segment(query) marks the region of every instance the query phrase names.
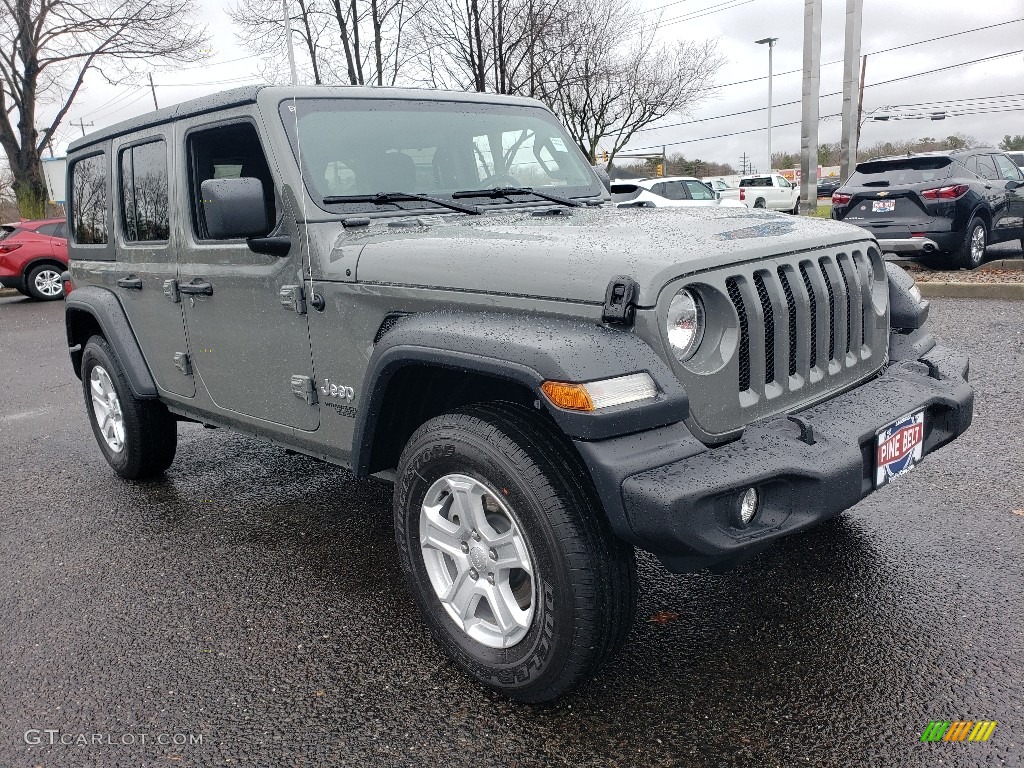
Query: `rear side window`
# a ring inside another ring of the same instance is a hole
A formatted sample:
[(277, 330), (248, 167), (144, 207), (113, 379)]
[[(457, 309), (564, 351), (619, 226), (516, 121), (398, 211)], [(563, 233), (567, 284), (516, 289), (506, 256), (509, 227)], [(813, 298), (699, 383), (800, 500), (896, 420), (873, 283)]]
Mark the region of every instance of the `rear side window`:
[(37, 233), (47, 236), (51, 236), (51, 237), (56, 235), (57, 229), (60, 225), (59, 223), (52, 223), (39, 226), (36, 230)]
[(18, 231), (17, 227), (6, 225), (4, 226), (0, 226), (0, 241), (1, 241)]
[(165, 141), (159, 140), (124, 149), (120, 154), (121, 206), (125, 238), (130, 242), (151, 242), (168, 241), (169, 234), (168, 178)]
[(72, 168), (72, 218), (75, 242), (79, 244), (106, 244), (108, 240), (107, 201), (107, 191), (108, 187), (106, 154), (99, 154), (76, 161)]
[(896, 160), (860, 163), (847, 183), (851, 186), (888, 186), (911, 185), (949, 178), (952, 174), (953, 166), (952, 160), (947, 157), (919, 157)]
[(994, 180), (999, 179), (1000, 177), (992, 157), (988, 155), (979, 155), (977, 158), (978, 175), (985, 179)]

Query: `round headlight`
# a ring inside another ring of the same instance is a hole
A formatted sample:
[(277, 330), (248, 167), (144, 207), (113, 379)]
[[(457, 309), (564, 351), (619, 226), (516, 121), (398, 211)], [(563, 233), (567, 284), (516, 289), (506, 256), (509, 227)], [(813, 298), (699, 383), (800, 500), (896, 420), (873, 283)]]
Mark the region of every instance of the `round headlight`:
[(669, 307), (666, 324), (667, 337), (674, 354), (680, 362), (684, 362), (692, 357), (698, 349), (704, 333), (704, 309), (699, 297), (690, 290), (683, 288), (674, 296)]

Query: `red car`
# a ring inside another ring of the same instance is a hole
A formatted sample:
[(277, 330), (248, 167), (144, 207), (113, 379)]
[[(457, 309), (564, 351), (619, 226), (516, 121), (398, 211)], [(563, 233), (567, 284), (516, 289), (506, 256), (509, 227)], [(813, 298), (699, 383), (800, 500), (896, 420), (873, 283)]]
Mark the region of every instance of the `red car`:
[(0, 228), (0, 286), (14, 288), (32, 298), (47, 301), (63, 298), (63, 285), (60, 281), (60, 272), (68, 268), (68, 239), (65, 232), (66, 222), (62, 219), (42, 219), (38, 221), (20, 221), (15, 224), (3, 224)]
[(64, 289), (60, 274), (68, 268), (68, 256), (65, 219), (48, 219), (46, 220), (25, 221), (0, 226), (0, 285), (14, 288), (23, 293), (38, 300), (54, 300), (63, 298)]

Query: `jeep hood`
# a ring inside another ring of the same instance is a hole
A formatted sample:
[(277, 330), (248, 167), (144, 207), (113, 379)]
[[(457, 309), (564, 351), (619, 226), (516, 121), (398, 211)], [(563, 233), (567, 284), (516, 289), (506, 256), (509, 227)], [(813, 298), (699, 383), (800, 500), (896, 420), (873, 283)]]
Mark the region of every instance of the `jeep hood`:
[[(535, 215), (529, 211), (499, 212), (476, 216), (439, 215), (397, 219), (374, 219), (368, 227), (348, 228), (335, 239), (326, 279), (345, 279), (334, 272), (350, 266), (358, 250), (355, 279), (361, 282), (462, 290), (603, 304), (608, 282), (616, 275), (630, 275), (641, 287), (639, 306), (654, 306), (661, 289), (672, 279), (736, 263), (775, 257), (800, 250), (834, 247), (871, 238), (865, 229), (833, 221), (742, 209), (604, 208), (551, 209), (555, 214)], [(334, 259), (334, 254), (344, 251), (350, 258)]]

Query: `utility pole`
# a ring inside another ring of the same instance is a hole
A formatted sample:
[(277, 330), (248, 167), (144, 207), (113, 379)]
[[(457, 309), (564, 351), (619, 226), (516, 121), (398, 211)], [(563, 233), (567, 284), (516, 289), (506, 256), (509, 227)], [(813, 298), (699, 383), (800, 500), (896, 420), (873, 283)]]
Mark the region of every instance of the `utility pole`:
[(822, 0), (805, 0), (803, 54), (803, 71), (801, 138), (801, 208), (803, 213), (814, 213), (817, 209), (817, 168), (820, 83), (820, 60)]
[(159, 109), (153, 80), (151, 72), (148, 75), (155, 109)]
[(668, 169), (667, 160), (666, 145), (663, 145), (662, 152), (662, 167), (663, 169), (662, 176), (669, 176)]
[[(855, 81), (861, 44), (863, 0), (847, 0), (846, 8), (844, 66), (840, 176), (841, 181), (847, 179), (856, 163), (859, 133), (860, 114), (854, 115), (854, 90), (857, 85)], [(863, 91), (861, 82), (861, 96)]]
[(282, 0), (282, 6), (284, 21), (285, 34), (290, 71), (291, 81), (291, 85), (295, 86), (297, 83), (297, 78), (294, 49), (292, 37), (290, 12), (288, 4), (288, 0)]
[[(94, 124), (93, 122), (85, 123), (80, 118), (78, 122), (80, 128), (82, 132), (83, 138), (86, 134), (85, 129), (86, 126), (93, 126)], [(73, 126), (74, 121), (70, 121)]]
[(767, 167), (770, 172), (772, 165), (772, 114), (773, 92), (773, 51), (774, 45), (778, 38), (769, 37), (754, 42), (757, 44), (767, 44), (769, 64), (768, 69), (768, 96), (767, 119), (768, 126), (767, 131), (767, 156), (768, 158)]
[(861, 134), (861, 128), (863, 121), (863, 100), (866, 70), (867, 54), (861, 56), (861, 64), (859, 90), (857, 113), (856, 145), (858, 148)]

